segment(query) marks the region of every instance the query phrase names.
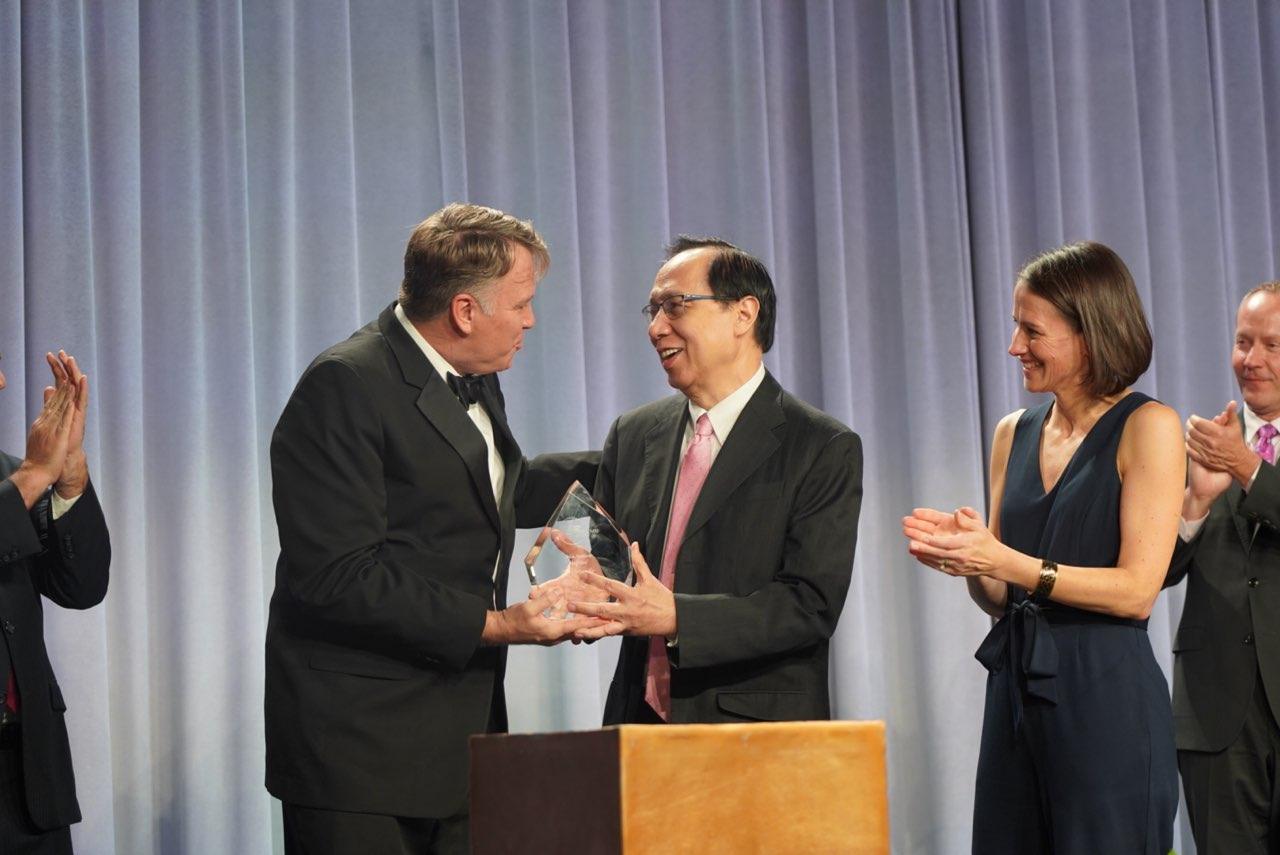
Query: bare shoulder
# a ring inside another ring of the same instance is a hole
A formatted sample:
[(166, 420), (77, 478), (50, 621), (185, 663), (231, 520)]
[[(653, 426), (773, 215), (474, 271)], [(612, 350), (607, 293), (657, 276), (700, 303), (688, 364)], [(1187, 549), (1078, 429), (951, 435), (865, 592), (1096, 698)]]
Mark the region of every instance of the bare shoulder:
[(993, 460), (1007, 458), (1018, 423), (1026, 409), (1019, 409), (1001, 418), (996, 427), (993, 435), (992, 454)]
[(1002, 488), (1004, 476), (1016, 427), (1025, 410), (1018, 410), (1004, 416), (997, 425), (994, 432), (991, 451), (989, 476), (992, 493)]
[(1122, 467), (1129, 463), (1152, 463), (1160, 465), (1179, 459), (1185, 454), (1182, 421), (1177, 412), (1168, 406), (1157, 401), (1150, 401), (1135, 409), (1125, 423), (1118, 451), (1117, 463)]
[(1180, 444), (1183, 433), (1181, 418), (1175, 410), (1160, 402), (1152, 400), (1145, 403), (1136, 409), (1128, 418), (1122, 436), (1122, 443), (1146, 442), (1167, 440), (1171, 437)]

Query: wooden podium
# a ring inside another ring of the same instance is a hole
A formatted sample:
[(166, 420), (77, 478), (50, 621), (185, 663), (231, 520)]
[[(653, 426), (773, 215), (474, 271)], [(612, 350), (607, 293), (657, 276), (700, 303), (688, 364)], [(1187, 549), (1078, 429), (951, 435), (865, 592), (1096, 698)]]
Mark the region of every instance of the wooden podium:
[(789, 723), (650, 726), (632, 725), (574, 733), (474, 736), (471, 740), (471, 832), (473, 853), (666, 855), (672, 853), (889, 853), (884, 724), (880, 722), (793, 722)]

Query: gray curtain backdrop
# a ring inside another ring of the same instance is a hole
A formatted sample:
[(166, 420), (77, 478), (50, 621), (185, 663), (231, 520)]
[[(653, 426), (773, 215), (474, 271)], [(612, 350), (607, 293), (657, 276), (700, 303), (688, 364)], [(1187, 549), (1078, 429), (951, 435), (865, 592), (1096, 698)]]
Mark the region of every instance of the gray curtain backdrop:
[[(912, 506), (984, 505), (985, 454), (996, 419), (1029, 401), (1006, 354), (1014, 271), (1036, 251), (1086, 236), (1113, 245), (1132, 267), (1155, 330), (1156, 361), (1140, 385), (1184, 413), (1215, 414), (1236, 392), (1227, 359), (1236, 303), (1246, 287), (1276, 276), (1280, 174), (1267, 155), (1280, 144), (1280, 8), (1266, 0), (911, 0), (683, 2), (316, 0), (312, 2), (0, 0), (0, 347), (10, 384), (0, 407), (0, 444), (19, 454), (45, 382), (42, 352), (65, 346), (92, 375), (91, 466), (111, 524), (116, 556), (108, 601), (86, 614), (49, 609), (46, 629), (66, 693), (84, 820), (74, 831), (80, 853), (280, 852), (277, 813), (263, 787), (262, 644), (277, 547), (266, 453), (270, 430), (300, 371), (319, 350), (350, 333), (394, 297), (409, 228), (447, 201), (466, 198), (534, 219), (554, 260), (536, 303), (539, 324), (504, 384), (512, 423), (527, 452), (598, 445), (617, 413), (668, 392), (639, 315), (666, 240), (677, 231), (720, 234), (765, 259), (780, 290), (778, 342), (765, 361), (786, 387), (856, 428), (867, 444), (866, 493), (853, 586), (834, 645), (833, 693), (839, 718), (887, 720), (894, 852), (966, 853), (985, 672), (971, 657), (989, 624), (957, 582), (916, 565), (906, 555), (898, 521)], [(597, 724), (617, 645), (513, 650), (507, 684), (515, 730), (587, 729)], [(1165, 666), (1182, 593), (1158, 601), (1150, 637)]]

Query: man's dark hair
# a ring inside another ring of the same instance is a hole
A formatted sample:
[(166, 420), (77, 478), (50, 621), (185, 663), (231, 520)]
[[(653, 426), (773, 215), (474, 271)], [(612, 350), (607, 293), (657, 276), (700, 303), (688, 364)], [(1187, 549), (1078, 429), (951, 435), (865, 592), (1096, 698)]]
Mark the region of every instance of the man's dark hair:
[(708, 284), (714, 296), (738, 299), (749, 296), (757, 300), (759, 307), (754, 330), (756, 340), (763, 352), (769, 352), (773, 342), (776, 313), (776, 297), (773, 283), (766, 267), (760, 260), (723, 239), (714, 237), (701, 237), (681, 234), (666, 247), (667, 261), (684, 251), (708, 247), (718, 250), (707, 271)]

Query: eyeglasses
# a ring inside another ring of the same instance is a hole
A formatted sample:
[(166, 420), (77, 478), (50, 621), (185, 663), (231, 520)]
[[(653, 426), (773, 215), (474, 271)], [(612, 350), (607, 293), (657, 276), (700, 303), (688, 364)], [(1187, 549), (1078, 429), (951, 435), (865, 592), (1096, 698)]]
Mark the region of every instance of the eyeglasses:
[(735, 297), (712, 295), (688, 294), (671, 294), (656, 302), (650, 302), (642, 308), (642, 312), (646, 318), (647, 322), (652, 323), (660, 310), (669, 320), (679, 319), (685, 312), (687, 303), (705, 300), (729, 302), (739, 299)]

